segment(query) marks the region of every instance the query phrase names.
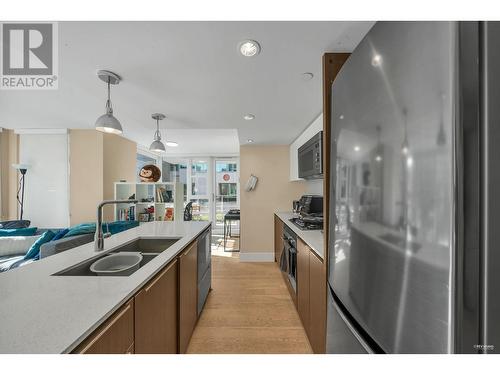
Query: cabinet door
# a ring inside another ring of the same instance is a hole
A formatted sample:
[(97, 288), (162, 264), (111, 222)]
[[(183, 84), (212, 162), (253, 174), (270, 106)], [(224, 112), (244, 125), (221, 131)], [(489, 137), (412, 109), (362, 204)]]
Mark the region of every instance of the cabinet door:
[(177, 260), (174, 260), (158, 275), (136, 294), (135, 299), (135, 353), (144, 354), (155, 354), (159, 353), (168, 354), (173, 354), (177, 353), (177, 324), (178, 302), (177, 289), (178, 283)]
[(187, 348), (197, 321), (197, 241), (194, 241), (187, 250), (182, 253), (179, 257), (179, 307), (179, 349), (180, 353), (185, 353)]
[(80, 354), (125, 354), (134, 348), (134, 303), (132, 299), (116, 312), (81, 344), (72, 352)]
[(278, 266), (283, 248), (283, 223), (275, 214), (274, 219), (274, 232), (275, 240), (274, 238), (275, 258), (275, 262), (278, 262)]
[(310, 276), (309, 255), (310, 251), (308, 246), (298, 237), (297, 244), (297, 308), (304, 327), (309, 336), (310, 306)]
[(317, 257), (313, 251), (310, 251), (309, 256), (310, 260), (310, 312), (309, 339), (314, 353), (325, 353), (326, 341), (326, 311), (327, 291), (326, 287), (327, 283), (326, 273), (326, 269), (322, 261)]

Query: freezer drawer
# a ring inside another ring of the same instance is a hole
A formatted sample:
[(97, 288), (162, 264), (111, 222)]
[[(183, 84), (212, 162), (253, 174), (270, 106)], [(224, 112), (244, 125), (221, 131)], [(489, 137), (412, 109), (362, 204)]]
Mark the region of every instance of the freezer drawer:
[(372, 352), (368, 345), (364, 343), (360, 336), (349, 322), (334, 300), (330, 287), (328, 287), (327, 327), (326, 350), (327, 354), (367, 354)]
[(209, 292), (211, 285), (211, 264), (210, 264), (205, 274), (199, 282), (198, 287), (198, 316), (200, 315), (203, 308)]

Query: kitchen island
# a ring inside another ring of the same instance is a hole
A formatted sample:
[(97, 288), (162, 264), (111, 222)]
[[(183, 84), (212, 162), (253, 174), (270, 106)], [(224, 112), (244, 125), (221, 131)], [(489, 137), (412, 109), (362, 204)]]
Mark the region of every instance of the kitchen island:
[[(146, 284), (170, 263), (201, 234), (210, 227), (211, 222), (151, 222), (115, 235), (105, 239), (103, 252), (95, 253), (93, 242), (10, 271), (0, 275), (0, 353), (67, 353), (71, 352), (138, 292)], [(179, 239), (174, 244), (129, 276), (54, 276), (54, 274), (98, 255), (106, 253), (138, 239)]]

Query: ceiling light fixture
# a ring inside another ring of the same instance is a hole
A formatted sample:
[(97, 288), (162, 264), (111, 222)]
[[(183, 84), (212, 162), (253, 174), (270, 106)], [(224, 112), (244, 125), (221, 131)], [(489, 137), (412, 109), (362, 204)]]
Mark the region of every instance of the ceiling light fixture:
[(110, 97), (110, 85), (116, 85), (122, 80), (119, 76), (112, 72), (104, 70), (99, 70), (97, 73), (98, 77), (103, 81), (107, 83), (108, 93), (108, 97), (106, 103), (106, 113), (97, 119), (95, 125), (96, 130), (108, 133), (117, 134), (122, 134), (123, 131), (120, 122), (114, 117), (112, 105)]
[(380, 66), (382, 63), (382, 56), (378, 54), (375, 54), (372, 58), (371, 64), (375, 67)]
[(171, 147), (178, 147), (178, 143), (173, 141), (167, 141), (165, 142), (166, 146)]
[(249, 120), (253, 120), (255, 119), (255, 115), (251, 114), (247, 114), (243, 116), (244, 120), (251, 121)]
[(259, 54), (261, 50), (260, 44), (257, 41), (253, 40), (245, 40), (239, 44), (239, 50), (242, 55), (246, 57), (251, 57), (255, 56)]
[(154, 140), (150, 146), (149, 150), (151, 151), (158, 152), (162, 152), (162, 153), (166, 152), (165, 146), (161, 140), (161, 136), (159, 128), (159, 121), (164, 119), (166, 117), (164, 114), (156, 113), (152, 114), (152, 118), (156, 120), (157, 129), (154, 135)]
[(359, 146), (355, 146), (354, 149), (354, 151), (359, 152), (360, 151), (360, 147)]
[(247, 141), (248, 143), (252, 143), (255, 142), (251, 139), (248, 139)]

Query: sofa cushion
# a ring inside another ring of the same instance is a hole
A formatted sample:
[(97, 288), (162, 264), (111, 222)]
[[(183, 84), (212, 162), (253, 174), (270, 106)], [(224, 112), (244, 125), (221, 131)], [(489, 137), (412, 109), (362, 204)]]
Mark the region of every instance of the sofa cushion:
[(24, 255), (28, 250), (41, 236), (17, 236), (15, 237), (0, 237), (0, 257), (7, 257), (17, 255)]
[(29, 220), (11, 220), (9, 221), (4, 221), (0, 222), (0, 228), (3, 229), (10, 229), (27, 228), (31, 225)]
[(103, 224), (103, 231), (111, 233), (112, 235), (138, 226), (140, 222), (136, 221), (117, 221), (107, 224)]
[(3, 272), (8, 271), (11, 267), (13, 265), (17, 262), (19, 261), (23, 261), (24, 260), (24, 256), (20, 255), (22, 256), (14, 256), (4, 260), (0, 261), (0, 273)]
[(40, 252), (40, 247), (45, 243), (50, 242), (55, 235), (55, 233), (50, 230), (41, 235), (41, 236), (30, 248), (26, 254), (25, 253), (24, 259), (34, 259), (38, 257)]
[(95, 233), (95, 229), (96, 227), (95, 223), (82, 223), (84, 224), (79, 224), (70, 228), (68, 232), (64, 235), (64, 238), (66, 238), (78, 235), (93, 233)]
[[(111, 233), (112, 235), (137, 226), (139, 225), (139, 221), (116, 221), (109, 223), (103, 223), (102, 228), (104, 233)], [(64, 236), (64, 238), (72, 237), (72, 236), (92, 233), (93, 234), (95, 233), (96, 223), (83, 223), (70, 228), (68, 232)]]
[(0, 237), (22, 236), (32, 236), (36, 234), (37, 228), (35, 227), (30, 228), (7, 229), (0, 229)]
[(40, 249), (40, 259), (77, 247), (88, 243), (93, 241), (94, 237), (93, 233), (86, 234), (75, 236), (67, 238), (63, 238), (56, 241), (53, 241), (43, 244)]
[(66, 229), (62, 229), (58, 231), (57, 231), (55, 235), (51, 241), (56, 241), (64, 237), (69, 231), (69, 230), (67, 227)]

